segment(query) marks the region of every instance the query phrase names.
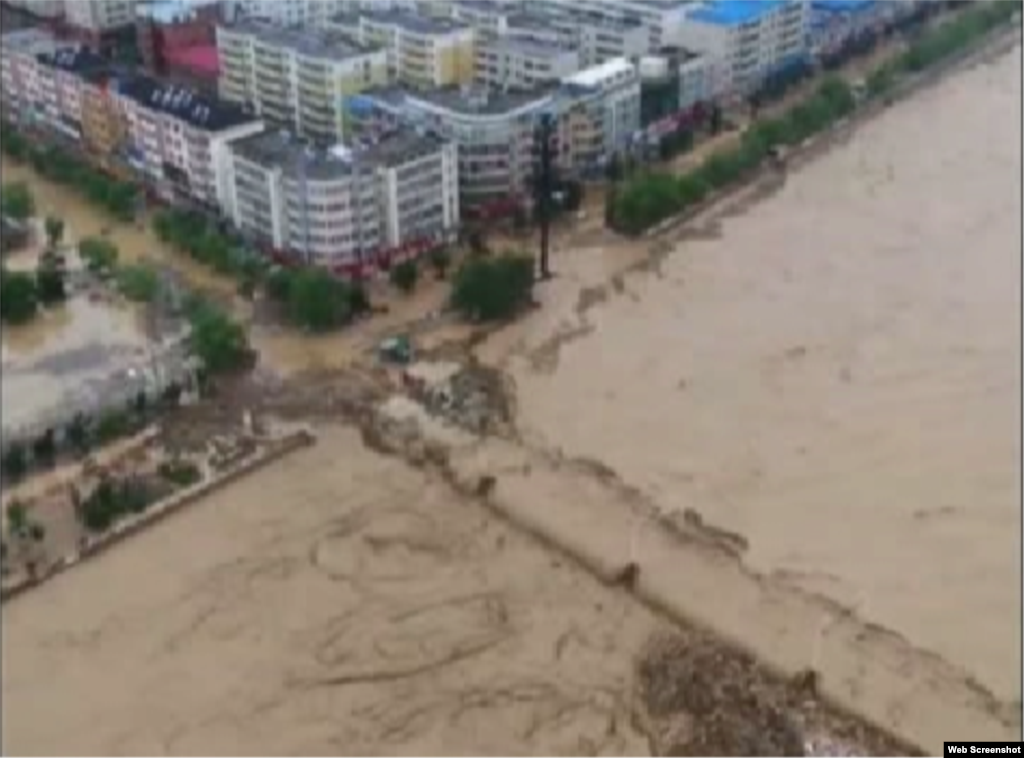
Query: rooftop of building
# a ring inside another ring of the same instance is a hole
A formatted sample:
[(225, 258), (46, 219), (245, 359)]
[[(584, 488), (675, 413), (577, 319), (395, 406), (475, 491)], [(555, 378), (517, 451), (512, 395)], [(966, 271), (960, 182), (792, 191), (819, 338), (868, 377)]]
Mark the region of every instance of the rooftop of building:
[(700, 5), (688, 13), (688, 18), (699, 22), (728, 27), (741, 25), (757, 21), (784, 5), (788, 4), (792, 0), (711, 0)]
[(232, 142), (231, 150), (244, 159), (266, 168), (280, 168), (282, 172), (293, 176), (304, 172), (306, 177), (313, 180), (330, 181), (344, 178), (352, 175), (352, 162), (341, 157), (332, 150), (310, 146), (290, 132), (270, 130)]
[(848, 12), (857, 12), (867, 10), (877, 4), (877, 0), (812, 0), (811, 5), (812, 9), (818, 11), (847, 13)]
[(699, 51), (679, 46), (671, 45), (673, 46), (664, 46), (658, 49), (655, 54), (658, 56), (673, 59), (681, 63), (697, 59), (702, 57), (706, 57), (705, 54)]
[(193, 20), (201, 10), (213, 6), (216, 10), (217, 0), (152, 0), (148, 2), (141, 2), (136, 5), (135, 11), (138, 18), (151, 21), (158, 24), (168, 25)]
[(205, 76), (217, 76), (220, 70), (219, 61), (219, 55), (216, 45), (197, 45), (188, 47), (172, 49), (165, 54), (168, 63), (174, 66), (181, 67)]
[(259, 121), (258, 117), (239, 105), (201, 94), (191, 89), (165, 83), (144, 75), (125, 76), (113, 84), (120, 95), (129, 98), (150, 109), (176, 117), (194, 127), (213, 132), (217, 132)]
[(451, 19), (430, 17), (406, 10), (385, 8), (375, 9), (368, 9), (364, 8), (356, 12), (343, 12), (333, 16), (332, 20), (349, 25), (355, 25), (360, 17), (377, 23), (397, 26), (406, 31), (426, 35), (441, 35), (453, 32), (471, 30), (471, 26)]
[(67, 48), (53, 51), (40, 53), (36, 56), (38, 61), (42, 64), (73, 73), (81, 74), (93, 70), (106, 68), (111, 64), (108, 59), (86, 48)]
[(425, 133), (420, 133), (410, 130), (400, 130), (384, 138), (359, 150), (356, 154), (359, 159), (368, 161), (377, 165), (391, 167), (398, 166), (438, 152), (444, 145), (444, 141), (433, 135)]
[(0, 37), (1, 43), (5, 52), (15, 51), (20, 52), (30, 52), (39, 48), (53, 47), (57, 41), (53, 34), (47, 30), (36, 28), (25, 28), (4, 32)]
[(461, 88), (451, 87), (408, 93), (411, 97), (422, 100), (455, 113), (473, 116), (500, 115), (514, 112), (534, 104), (540, 104), (549, 99), (555, 88), (551, 85), (523, 90), (496, 91), (483, 88)]
[(580, 87), (591, 88), (600, 86), (602, 82), (620, 74), (636, 71), (636, 67), (626, 58), (621, 57), (612, 59), (600, 64), (575, 73), (563, 79), (563, 84)]
[(360, 44), (338, 32), (307, 27), (282, 27), (269, 22), (251, 19), (245, 19), (229, 24), (221, 24), (218, 28), (234, 33), (250, 35), (265, 43), (291, 50), (310, 57), (341, 61), (361, 56), (374, 51), (372, 47)]
[(537, 58), (556, 58), (568, 54), (575, 53), (572, 49), (562, 45), (518, 38), (502, 37), (487, 43), (483, 50), (517, 52)]

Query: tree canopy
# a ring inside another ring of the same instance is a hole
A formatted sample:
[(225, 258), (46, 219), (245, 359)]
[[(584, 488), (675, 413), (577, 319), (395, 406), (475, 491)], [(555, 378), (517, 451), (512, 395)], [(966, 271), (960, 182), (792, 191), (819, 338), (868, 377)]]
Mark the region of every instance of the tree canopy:
[(25, 220), (35, 215), (35, 204), (33, 195), (27, 184), (21, 181), (6, 183), (0, 189), (0, 207), (4, 215), (20, 220)]
[(529, 256), (517, 253), (506, 253), (493, 258), (470, 258), (459, 267), (453, 279), (451, 302), (454, 308), (470, 319), (482, 321), (498, 320), (508, 318), (530, 301), (534, 280), (534, 260)]
[(117, 246), (109, 240), (98, 237), (88, 237), (81, 240), (78, 247), (79, 254), (89, 271), (96, 273), (112, 272), (117, 265), (119, 254)]
[(32, 275), (22, 272), (12, 272), (5, 267), (0, 270), (0, 317), (5, 322), (12, 324), (21, 324), (30, 321), (36, 314), (38, 307), (38, 292), (36, 280)]

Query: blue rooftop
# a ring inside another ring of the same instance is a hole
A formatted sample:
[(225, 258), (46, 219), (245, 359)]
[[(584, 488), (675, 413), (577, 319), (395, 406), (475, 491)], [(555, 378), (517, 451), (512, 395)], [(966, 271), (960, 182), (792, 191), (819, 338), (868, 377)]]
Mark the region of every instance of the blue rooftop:
[(820, 11), (829, 11), (841, 13), (851, 13), (864, 11), (877, 4), (877, 0), (812, 0), (811, 5), (813, 10)]
[(688, 14), (688, 18), (705, 23), (724, 26), (736, 26), (758, 20), (791, 0), (713, 0)]

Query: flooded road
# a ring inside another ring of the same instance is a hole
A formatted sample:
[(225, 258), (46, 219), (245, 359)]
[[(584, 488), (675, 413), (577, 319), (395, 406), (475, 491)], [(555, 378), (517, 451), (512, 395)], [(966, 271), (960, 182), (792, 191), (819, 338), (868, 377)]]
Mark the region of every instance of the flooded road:
[(667, 510), (697, 510), (707, 522), (742, 535), (749, 544), (744, 560), (751, 567), (801, 589), (827, 596), (965, 668), (1002, 698), (1019, 698), (1020, 567), (1020, 352), (1021, 52), (957, 74), (897, 105), (855, 133), (851, 141), (791, 176), (781, 192), (702, 238), (684, 239), (655, 271), (631, 275), (601, 292), (583, 316), (576, 315), (579, 286), (600, 283), (609, 252), (598, 249), (570, 252), (557, 263), (560, 276), (543, 294), (547, 306), (521, 344), (526, 356), (513, 362), (524, 434), (541, 445), (604, 462)]

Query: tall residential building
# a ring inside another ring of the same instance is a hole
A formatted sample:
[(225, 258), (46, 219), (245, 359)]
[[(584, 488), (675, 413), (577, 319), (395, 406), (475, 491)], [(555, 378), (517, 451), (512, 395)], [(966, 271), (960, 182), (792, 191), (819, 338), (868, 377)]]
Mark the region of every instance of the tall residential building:
[(486, 87), (501, 89), (532, 89), (546, 83), (558, 81), (580, 70), (580, 56), (576, 51), (560, 45), (508, 38), (496, 38), (480, 46), (477, 51), (476, 83)]
[(272, 123), (289, 126), (310, 139), (330, 143), (342, 140), (344, 133), (344, 98), (387, 82), (387, 54), (352, 41), (335, 32), (310, 29), (285, 29), (262, 23), (241, 22), (218, 27), (217, 37), (220, 71), (219, 93), (225, 99), (251, 104), (255, 111)]
[(76, 28), (93, 32), (101, 32), (134, 25), (136, 0), (70, 0), (65, 3), (65, 19), (67, 23)]
[(507, 37), (570, 47), (579, 53), (581, 67), (591, 67), (620, 57), (635, 58), (644, 55), (649, 51), (648, 31), (638, 22), (575, 12), (569, 7), (551, 5), (538, 12), (514, 14), (507, 17), (504, 26)]
[(387, 51), (388, 69), (391, 78), (413, 87), (424, 89), (470, 84), (473, 80), (475, 61), (475, 33), (472, 27), (446, 19), (430, 18), (401, 10), (364, 10), (357, 13), (338, 14), (328, 22), (327, 28), (338, 31), (362, 44), (382, 48)]
[(579, 72), (563, 80), (562, 98), (567, 107), (579, 111), (585, 117), (574, 122), (570, 128), (575, 130), (563, 139), (573, 150), (573, 164), (581, 170), (591, 169), (603, 163), (607, 157), (627, 150), (640, 129), (641, 80), (637, 66), (623, 57)]
[(27, 11), (40, 18), (53, 19), (63, 16), (65, 12), (65, 0), (7, 0), (7, 3), (11, 6)]
[(756, 88), (771, 73), (809, 55), (809, 32), (810, 4), (805, 0), (717, 0), (713, 2), (699, 2), (689, 6), (679, 34), (681, 46), (706, 53), (711, 60), (715, 91), (742, 96)]
[(611, 22), (636, 24), (644, 27), (647, 37), (647, 51), (656, 51), (662, 47), (678, 44), (678, 32), (685, 15), (685, 7), (694, 0), (526, 0), (527, 7), (543, 9), (554, 7), (580, 15)]
[(126, 139), (123, 151), (129, 163), (146, 177), (166, 199), (185, 199), (211, 209), (226, 212), (230, 209), (229, 147), (233, 141), (261, 132), (264, 127), (259, 118), (235, 104), (203, 96), (193, 91), (160, 82), (147, 76), (129, 76), (112, 84), (118, 99), (118, 106), (125, 124)]
[(91, 73), (109, 70), (110, 61), (86, 48), (62, 49), (38, 55), (38, 70), (39, 100), (35, 109), (36, 121), (46, 127), (54, 130), (67, 139), (79, 142), (83, 139), (83, 77)]
[(314, 26), (322, 25), (330, 16), (353, 7), (356, 3), (352, 0), (222, 0), (224, 18), (229, 21), (261, 19), (268, 21), (278, 26), (291, 26), (295, 25)]
[(364, 94), (357, 101), (362, 125), (370, 131), (391, 129), (397, 125), (410, 126), (436, 134), (457, 146), (460, 201), (463, 212), (497, 201), (520, 200), (528, 194), (533, 167), (534, 132), (540, 115), (555, 106), (554, 87), (531, 92), (491, 92), (481, 89), (452, 88), (424, 91), (393, 88)]
[(48, 31), (35, 28), (29, 28), (3, 34), (0, 43), (0, 103), (4, 117), (29, 124), (36, 115), (36, 110), (42, 107), (42, 92), (39, 77), (39, 56), (77, 47), (77, 43), (58, 40)]
[(351, 273), (366, 270), (396, 249), (424, 240), (446, 238), (458, 226), (457, 169), (453, 146), (429, 137), (406, 133), (393, 135), (368, 148), (359, 150), (311, 148), (285, 132), (268, 132), (240, 141), (233, 146), (231, 162), (231, 219), (244, 234), (276, 251), (308, 263)]

